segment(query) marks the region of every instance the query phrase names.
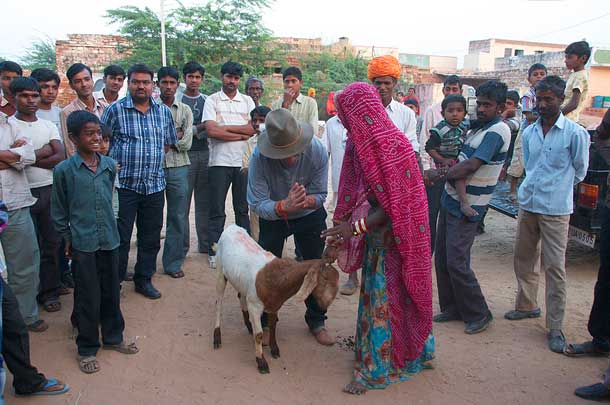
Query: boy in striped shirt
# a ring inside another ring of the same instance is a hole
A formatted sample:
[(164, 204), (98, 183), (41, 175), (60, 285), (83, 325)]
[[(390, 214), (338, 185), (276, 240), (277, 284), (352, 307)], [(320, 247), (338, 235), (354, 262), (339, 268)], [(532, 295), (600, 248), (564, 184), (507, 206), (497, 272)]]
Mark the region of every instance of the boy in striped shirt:
[[(487, 205), (496, 186), (510, 142), (510, 129), (502, 120), (501, 115), (505, 107), (508, 86), (492, 79), (477, 88), (477, 121), (473, 123), (460, 153), (458, 163), (451, 167), (447, 173), (447, 181), (441, 202), (441, 212), (438, 225), (435, 258), (435, 264), (441, 313), (433, 318), (435, 322), (444, 322), (462, 320), (465, 324), (465, 333), (472, 334), (484, 331), (490, 324), (493, 318), (472, 268), (470, 257), (478, 223), (487, 210)], [(466, 181), (467, 198), (470, 205), (478, 214), (474, 216), (467, 216), (462, 213), (455, 182), (462, 179)]]

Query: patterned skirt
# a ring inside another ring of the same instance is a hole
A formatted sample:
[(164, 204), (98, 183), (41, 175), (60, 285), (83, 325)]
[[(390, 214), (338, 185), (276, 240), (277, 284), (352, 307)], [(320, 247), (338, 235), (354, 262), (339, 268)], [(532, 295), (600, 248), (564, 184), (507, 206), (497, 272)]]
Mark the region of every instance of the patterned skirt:
[(431, 368), (429, 363), (434, 357), (434, 337), (430, 335), (424, 345), (422, 353), (415, 361), (407, 362), (404, 368), (396, 368), (392, 363), (392, 335), (388, 300), (386, 292), (385, 261), (385, 249), (373, 248), (367, 243), (362, 270), (362, 281), (359, 304), (356, 343), (356, 359), (353, 379), (369, 389), (382, 389), (393, 383), (406, 380), (426, 368)]

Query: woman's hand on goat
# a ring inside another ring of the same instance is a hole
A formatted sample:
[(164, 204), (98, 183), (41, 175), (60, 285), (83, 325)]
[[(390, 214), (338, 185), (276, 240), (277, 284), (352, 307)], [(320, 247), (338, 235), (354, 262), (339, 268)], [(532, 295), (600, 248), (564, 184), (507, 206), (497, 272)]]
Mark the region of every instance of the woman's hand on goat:
[(330, 238), (335, 239), (341, 242), (349, 239), (354, 236), (353, 233), (352, 227), (350, 222), (344, 222), (324, 231), (320, 234), (322, 238)]

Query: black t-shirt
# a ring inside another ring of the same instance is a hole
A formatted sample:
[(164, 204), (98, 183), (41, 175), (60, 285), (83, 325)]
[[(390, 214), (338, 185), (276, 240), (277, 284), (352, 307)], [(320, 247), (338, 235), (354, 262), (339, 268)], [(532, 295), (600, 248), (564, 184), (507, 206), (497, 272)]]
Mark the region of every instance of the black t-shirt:
[[(191, 97), (183, 94), (181, 101), (185, 104), (189, 106), (193, 114), (193, 122), (195, 126), (201, 122), (206, 96), (200, 93), (197, 97)], [(194, 133), (193, 135), (192, 145), (190, 150), (193, 151), (208, 150), (208, 146), (207, 135), (200, 140)]]

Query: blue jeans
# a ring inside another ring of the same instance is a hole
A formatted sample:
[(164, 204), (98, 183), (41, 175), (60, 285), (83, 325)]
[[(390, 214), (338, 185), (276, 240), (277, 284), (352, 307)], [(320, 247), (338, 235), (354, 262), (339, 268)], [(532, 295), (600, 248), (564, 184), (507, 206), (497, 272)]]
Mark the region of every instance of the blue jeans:
[(194, 195), (195, 205), (195, 225), (198, 242), (198, 253), (208, 253), (208, 233), (209, 211), (209, 181), (208, 174), (209, 150), (199, 150), (197, 151), (189, 151), (188, 153), (191, 164), (188, 168), (188, 185), (186, 205), (186, 219), (184, 231), (184, 254), (186, 255), (190, 247), (190, 225), (189, 221), (191, 202)]
[(166, 185), (165, 196), (167, 205), (166, 216), (166, 236), (162, 258), (163, 268), (165, 273), (176, 273), (180, 271), (185, 257), (184, 247), (185, 228), (188, 213), (184, 208), (187, 203), (188, 181), (189, 166), (181, 166), (183, 167), (165, 168)]

